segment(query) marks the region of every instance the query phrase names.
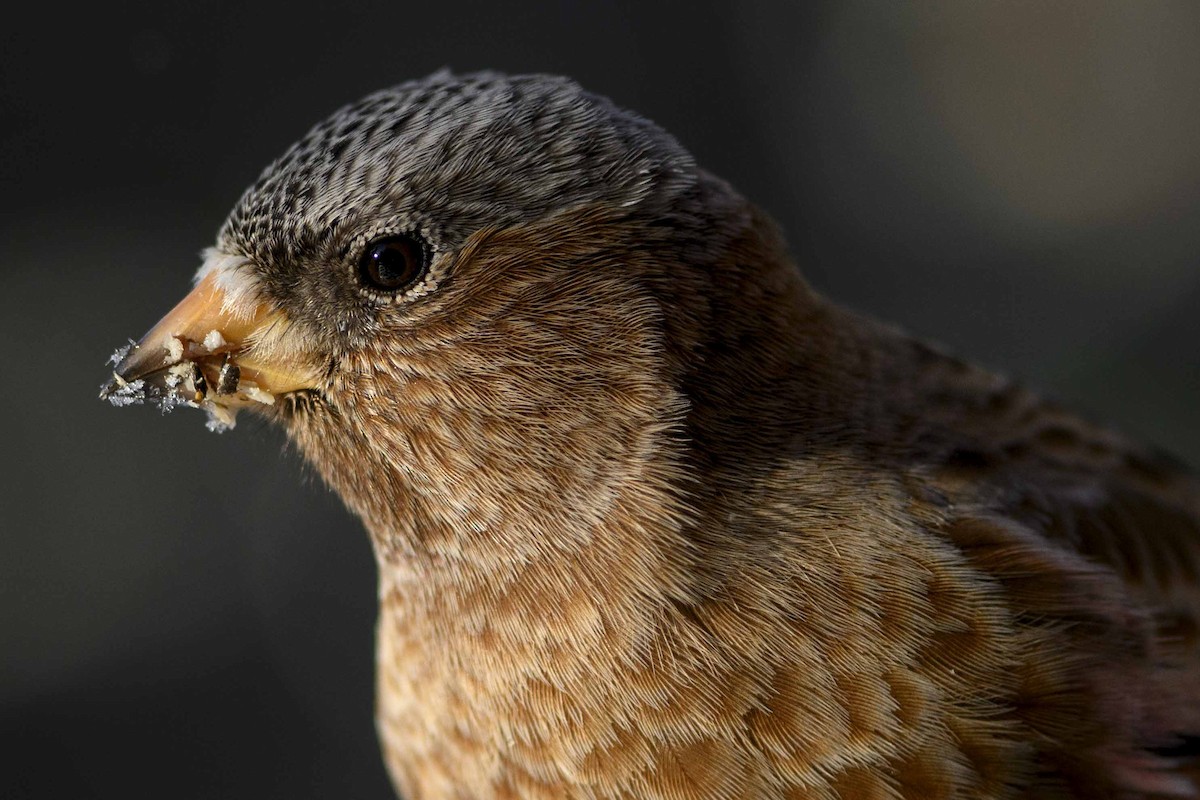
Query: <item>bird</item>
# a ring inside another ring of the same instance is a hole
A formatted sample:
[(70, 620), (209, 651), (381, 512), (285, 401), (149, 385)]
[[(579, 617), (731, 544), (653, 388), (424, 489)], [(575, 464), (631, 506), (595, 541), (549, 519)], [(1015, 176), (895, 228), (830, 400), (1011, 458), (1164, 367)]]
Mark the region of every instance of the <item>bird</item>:
[(697, 162), (669, 132), (562, 76), (442, 72), (374, 93), (335, 112), (269, 165), (233, 208), (185, 298), (138, 342), (120, 350), (103, 396), (115, 403), (200, 406), (220, 430), (245, 411), (272, 420), (367, 529), (378, 567), (376, 723), (385, 765), (402, 798), (603, 798), (704, 799), (1163, 798), (1200, 796), (1200, 481), (1174, 458), (1076, 414), (1017, 382), (827, 299), (809, 285), (770, 216)]

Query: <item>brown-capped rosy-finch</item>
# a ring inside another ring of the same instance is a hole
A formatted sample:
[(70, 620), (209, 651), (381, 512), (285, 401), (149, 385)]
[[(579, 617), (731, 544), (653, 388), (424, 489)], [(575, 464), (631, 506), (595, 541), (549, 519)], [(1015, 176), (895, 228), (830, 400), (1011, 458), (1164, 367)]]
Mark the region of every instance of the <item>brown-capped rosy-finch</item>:
[(368, 529), (379, 565), (378, 727), (393, 782), (408, 800), (424, 798), (1130, 798), (1195, 797), (1200, 726), (1200, 484), (1171, 460), (1046, 402), (1017, 385), (827, 302), (807, 286), (768, 218), (653, 124), (559, 77), (437, 74), (347, 105), (286, 151), (241, 198), (204, 260), (194, 290), (118, 363), (108, 398), (204, 406), (220, 427), (243, 405), (274, 419)]

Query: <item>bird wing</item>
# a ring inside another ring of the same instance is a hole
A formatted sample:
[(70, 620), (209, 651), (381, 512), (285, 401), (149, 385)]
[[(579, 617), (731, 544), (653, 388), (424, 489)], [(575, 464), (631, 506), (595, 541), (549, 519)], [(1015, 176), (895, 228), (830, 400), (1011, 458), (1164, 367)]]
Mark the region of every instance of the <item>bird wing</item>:
[[(1117, 773), (1127, 789), (1191, 797), (1200, 749), (1200, 482), (1181, 463), (1060, 409), (1014, 383), (919, 346), (927, 424), (907, 445), (934, 466), (929, 485), (945, 506), (940, 529), (980, 571), (996, 580), (1028, 636), (1022, 706), (1029, 725), (1049, 739), (1063, 739), (1062, 759), (1052, 767), (1085, 780), (1095, 758), (1108, 760), (1101, 772)], [(1123, 731), (1132, 747), (1094, 745), (1115, 730)]]

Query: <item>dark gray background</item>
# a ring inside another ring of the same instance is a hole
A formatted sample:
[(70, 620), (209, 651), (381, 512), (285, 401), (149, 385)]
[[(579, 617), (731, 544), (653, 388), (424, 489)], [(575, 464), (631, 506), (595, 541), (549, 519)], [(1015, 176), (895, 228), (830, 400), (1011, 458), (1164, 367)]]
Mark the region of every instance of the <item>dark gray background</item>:
[(776, 214), (810, 280), (823, 291), (1024, 379), (1097, 416), (1199, 462), (1200, 221), (1200, 14), (1195, 5), (1109, 2), (973, 4), (708, 2), (653, 8), (634, 0), (581, 6), (506, 2), (264, 5), (197, 0), (70, 11), (45, 3), (0, 32), (0, 231), (3, 459), (0, 478), (0, 797), (389, 797), (371, 726), (373, 567), (364, 533), (268, 430), (245, 420), (233, 434), (211, 436), (196, 413), (113, 409), (95, 399), (108, 354), (128, 336), (138, 336), (187, 289), (198, 255), (246, 184), (306, 128), (349, 99), (441, 67), (564, 72), (671, 129), (709, 167)]

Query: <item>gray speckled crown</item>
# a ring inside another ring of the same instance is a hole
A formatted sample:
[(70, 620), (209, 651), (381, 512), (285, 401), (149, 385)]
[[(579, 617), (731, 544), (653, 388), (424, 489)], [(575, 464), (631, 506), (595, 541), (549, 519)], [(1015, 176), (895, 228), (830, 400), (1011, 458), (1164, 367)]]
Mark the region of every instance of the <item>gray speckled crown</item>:
[(648, 121), (582, 89), (570, 79), (540, 75), (511, 77), (489, 72), (456, 77), (445, 71), (371, 95), (342, 109), (317, 126), (264, 171), (256, 183), (247, 190), (219, 233), (219, 249), (267, 261), (281, 249), (304, 251), (343, 231), (367, 236), (384, 228), (422, 229), (437, 249), (452, 248), (478, 228), (534, 220), (551, 211), (598, 200), (617, 205), (666, 204), (697, 181), (693, 158), (667, 133)]

